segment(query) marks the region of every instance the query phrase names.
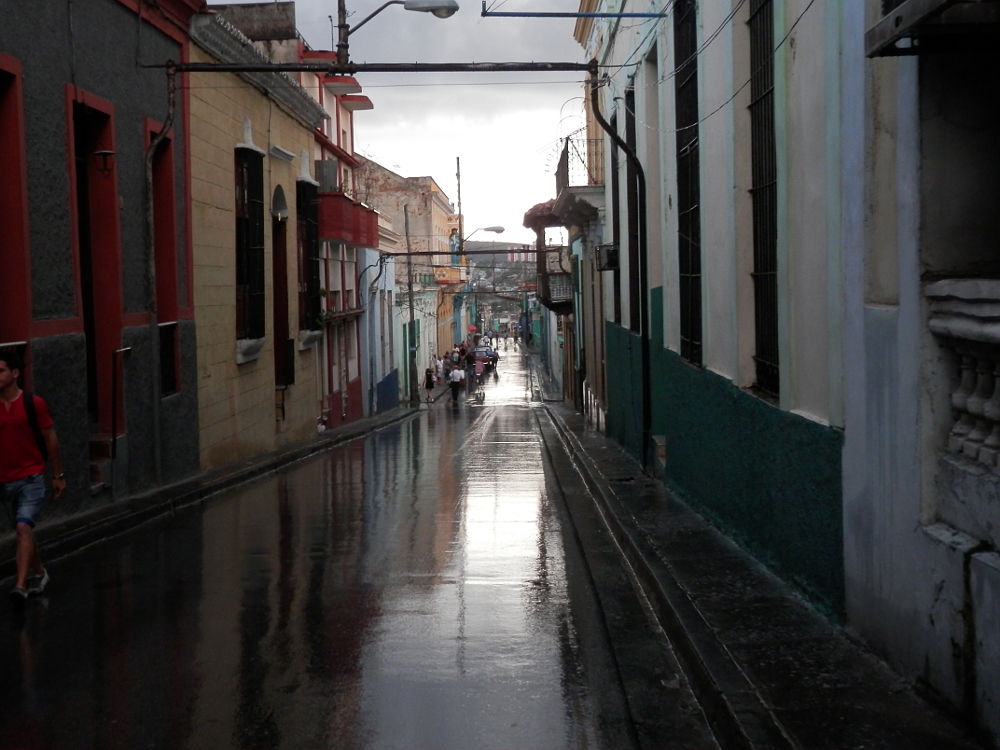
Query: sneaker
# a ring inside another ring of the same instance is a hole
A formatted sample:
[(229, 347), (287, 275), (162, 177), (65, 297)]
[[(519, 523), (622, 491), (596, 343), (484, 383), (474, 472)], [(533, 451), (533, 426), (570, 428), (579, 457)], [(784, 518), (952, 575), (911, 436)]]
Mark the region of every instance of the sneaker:
[(46, 570), (43, 569), (42, 576), (34, 575), (28, 580), (28, 593), (31, 595), (38, 595), (43, 593), (50, 579), (49, 575)]
[(14, 603), (22, 603), (28, 599), (28, 592), (26, 588), (14, 586), (11, 590), (9, 596)]

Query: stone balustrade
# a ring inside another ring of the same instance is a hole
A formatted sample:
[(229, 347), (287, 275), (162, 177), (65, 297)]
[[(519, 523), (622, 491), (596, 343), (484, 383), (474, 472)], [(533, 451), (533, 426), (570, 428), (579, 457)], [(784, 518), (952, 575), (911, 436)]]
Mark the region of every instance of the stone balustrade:
[(925, 288), (930, 310), (929, 327), (944, 347), (954, 352), (959, 368), (951, 398), (954, 421), (947, 444), (948, 452), (974, 460), (1000, 475), (1000, 357), (1000, 280), (982, 279), (949, 279), (932, 283)]

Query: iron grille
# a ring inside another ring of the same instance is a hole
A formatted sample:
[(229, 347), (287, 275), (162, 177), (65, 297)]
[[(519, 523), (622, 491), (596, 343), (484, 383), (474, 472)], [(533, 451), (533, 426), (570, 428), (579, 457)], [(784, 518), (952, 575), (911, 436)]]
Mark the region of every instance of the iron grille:
[[(638, 174), (632, 160), (628, 159), (626, 166), (626, 178), (627, 229), (629, 268), (629, 329), (634, 333), (640, 333), (641, 313), (641, 294), (647, 294), (647, 290), (641, 289), (639, 283), (639, 263), (640, 259), (639, 246), (639, 213)], [(631, 86), (625, 90), (625, 143), (635, 154), (637, 146), (637, 126), (635, 108), (635, 90)], [(647, 331), (642, 331), (642, 335), (648, 335)]]
[(559, 195), (565, 187), (600, 185), (604, 184), (604, 140), (567, 137), (564, 141), (556, 172), (556, 194)]
[(543, 304), (548, 307), (571, 302), (573, 298), (573, 286), (571, 273), (559, 272), (557, 273), (545, 273), (539, 274), (540, 287), (539, 296)]
[(297, 198), (296, 202), (298, 254), (299, 266), (299, 330), (313, 330), (321, 328), (319, 321), (321, 313), (318, 213), (319, 199), (317, 186), (300, 180), (297, 184)]
[(676, 63), (675, 77), (677, 172), (678, 227), (681, 357), (699, 366), (702, 361), (702, 308), (700, 233), (700, 181), (698, 89), (697, 84), (697, 21), (695, 0), (677, 0), (674, 6), (674, 32)]
[(251, 149), (237, 149), (235, 153), (236, 201), (236, 275), (237, 339), (262, 339), (265, 333), (264, 250), (264, 202), (263, 179), (263, 154)]
[(753, 223), (756, 351), (754, 357), (756, 365), (756, 387), (776, 398), (779, 394), (778, 310), (777, 271), (777, 178), (774, 114), (773, 23), (773, 0), (752, 0), (749, 24), (751, 65), (751, 100), (749, 108), (751, 122), (752, 182), (751, 188)]
[[(613, 278), (612, 282), (613, 294), (612, 319), (615, 324), (621, 324), (621, 273), (620, 269), (621, 225), (620, 199), (621, 195), (619, 166), (620, 164), (619, 149), (616, 142), (611, 143), (610, 166), (612, 205), (611, 215), (612, 233), (612, 244), (616, 250), (616, 263), (613, 269)], [(618, 123), (617, 115), (611, 119), (610, 125), (617, 133)]]

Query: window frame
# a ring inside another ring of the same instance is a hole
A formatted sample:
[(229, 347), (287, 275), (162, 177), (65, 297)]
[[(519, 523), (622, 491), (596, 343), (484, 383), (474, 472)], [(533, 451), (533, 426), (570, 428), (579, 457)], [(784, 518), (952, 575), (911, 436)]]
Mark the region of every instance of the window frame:
[(234, 202), (236, 224), (235, 247), (236, 274), (235, 285), (236, 319), (236, 336), (238, 340), (251, 341), (264, 340), (266, 331), (265, 268), (265, 209), (263, 153), (254, 148), (236, 147), (235, 152), (235, 198)]

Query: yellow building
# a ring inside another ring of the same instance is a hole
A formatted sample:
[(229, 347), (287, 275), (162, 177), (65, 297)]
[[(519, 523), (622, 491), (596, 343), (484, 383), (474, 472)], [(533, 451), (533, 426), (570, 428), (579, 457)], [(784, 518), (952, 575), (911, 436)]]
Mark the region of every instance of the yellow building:
[[(191, 186), (194, 301), (198, 338), (199, 419), (202, 466), (209, 467), (244, 459), (315, 434), (320, 401), (315, 346), (320, 326), (310, 313), (318, 308), (320, 289), (314, 267), (318, 252), (316, 206), (317, 183), (312, 177), (313, 132), (325, 116), (322, 108), (288, 76), (275, 73), (207, 73), (189, 73), (187, 84), (190, 100)], [(243, 35), (219, 16), (198, 17), (192, 29), (191, 62), (266, 62)]]

